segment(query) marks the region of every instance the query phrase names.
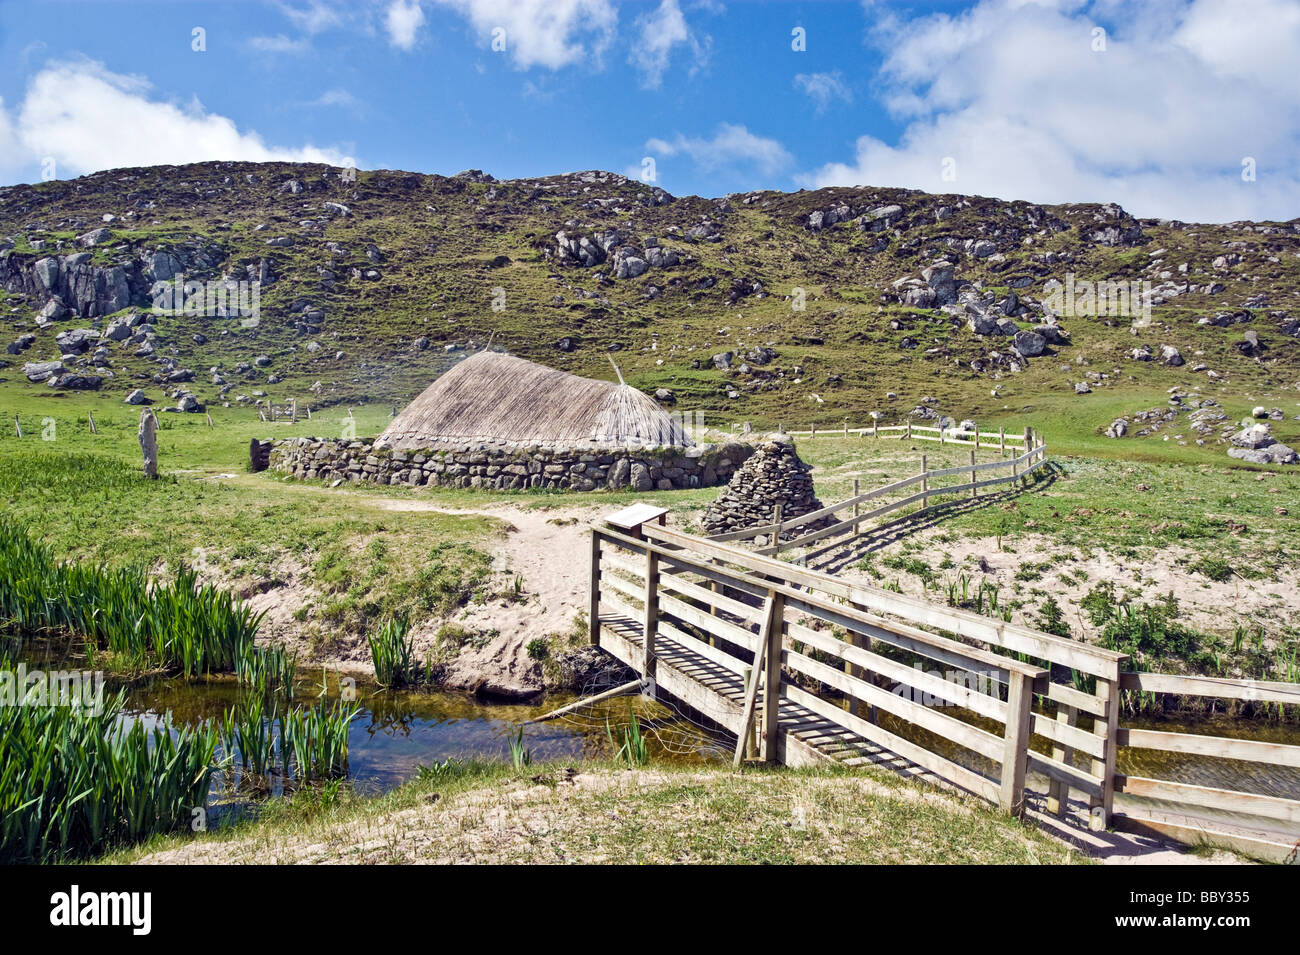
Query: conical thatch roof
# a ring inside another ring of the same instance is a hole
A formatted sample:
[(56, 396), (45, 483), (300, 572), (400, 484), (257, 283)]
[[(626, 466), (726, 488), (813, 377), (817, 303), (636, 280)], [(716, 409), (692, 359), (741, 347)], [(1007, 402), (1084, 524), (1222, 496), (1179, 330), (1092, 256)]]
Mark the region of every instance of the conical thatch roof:
[(450, 444), (483, 445), (544, 445), (568, 447), (687, 446), (694, 444), (678, 422), (647, 395), (627, 385), (583, 378), (504, 354), (481, 351), (449, 369), (399, 413), (374, 445), (394, 449), (436, 448)]

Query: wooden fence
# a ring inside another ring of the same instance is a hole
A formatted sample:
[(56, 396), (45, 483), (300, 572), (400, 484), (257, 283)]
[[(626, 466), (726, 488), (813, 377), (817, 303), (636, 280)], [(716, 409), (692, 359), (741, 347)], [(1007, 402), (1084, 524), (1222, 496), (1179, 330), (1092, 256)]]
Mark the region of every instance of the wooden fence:
[[(1190, 835), (1268, 858), (1283, 858), (1285, 839), (1228, 835), (1190, 816), (1182, 825), (1141, 807), (1143, 797), (1294, 823), (1300, 822), (1300, 800), (1118, 774), (1117, 753), (1122, 745), (1300, 767), (1300, 746), (1121, 727), (1121, 692), (1126, 689), (1298, 703), (1300, 685), (1123, 672), (1126, 655), (925, 600), (859, 584), (648, 521), (633, 527), (593, 529), (590, 620), (592, 638), (673, 696), (737, 734), (738, 748), (796, 766), (831, 758), (854, 764), (904, 760), (909, 771), (980, 796), (1011, 812), (1019, 812), (1033, 793), (1042, 811), (1063, 816), (1083, 800), (1092, 827), (1154, 828), (1190, 842)], [(1115, 811), (1115, 793), (1125, 797), (1122, 811)]]
[[(744, 675), (747, 694), (754, 691), (753, 672), (763, 673), (763, 753), (773, 760), (780, 744), (786, 762), (798, 762), (808, 746), (794, 729), (780, 734), (774, 701), (785, 700), (807, 719), (820, 719), (864, 747), (901, 757), (933, 777), (1018, 812), (1024, 803), (1027, 772), (1042, 774), (1054, 804), (1067, 805), (1071, 788), (1084, 794), (1099, 808), (1098, 825), (1111, 814), (1122, 654), (1091, 647), (971, 613), (848, 582), (743, 549), (646, 523), (637, 537), (603, 528), (593, 530), (591, 636), (644, 675), (658, 679), (665, 690), (742, 736), (748, 731), (743, 712), (710, 705), (707, 694), (689, 687), (674, 667), (671, 682), (655, 671), (662, 642), (697, 655), (726, 670)], [(1088, 769), (1029, 747), (1031, 736), (1090, 757)], [(1053, 676), (1053, 664), (1095, 677), (1094, 689), (1082, 689)], [(1064, 705), (1087, 715), (1087, 721), (1061, 721), (1051, 709)], [(635, 622), (636, 640), (626, 640), (610, 619)], [(931, 698), (961, 709), (963, 717), (926, 704)], [(839, 757), (853, 763), (875, 761), (866, 751)], [(948, 667), (946, 677), (926, 670), (920, 663)], [(768, 640), (767, 665), (756, 654)], [(923, 731), (914, 737), (904, 725)]]
[[(856, 493), (846, 500), (784, 521), (778, 505), (771, 523), (710, 536), (710, 540), (726, 542), (768, 538), (767, 545), (757, 550), (760, 554), (775, 555), (786, 549), (803, 548), (815, 542), (856, 532), (863, 523), (918, 503), (924, 511), (932, 498), (969, 492), (973, 499), (981, 490), (1026, 479), (1047, 462), (1047, 443), (1026, 427), (1023, 439), (1027, 450), (1011, 458), (976, 463), (977, 438), (960, 443), (971, 445), (971, 464), (928, 470), (926, 455), (922, 456), (920, 473), (862, 493)], [(824, 521), (848, 509), (854, 511), (849, 517), (789, 539), (783, 537), (802, 527)], [(863, 504), (904, 491), (919, 484), (920, 490), (864, 511)], [(936, 482), (955, 477), (970, 477), (966, 483), (942, 485)]]
[[(1271, 861), (1295, 860), (1300, 834), (1300, 799), (1249, 791), (1199, 785), (1181, 781), (1120, 774), (1115, 777), (1115, 791), (1141, 800), (1115, 816), (1116, 827), (1141, 831), (1152, 831), (1186, 841), (1225, 846)], [(1300, 746), (1269, 741), (1222, 737), (1148, 729), (1120, 727), (1118, 738), (1121, 746), (1300, 770)], [(1121, 690), (1189, 697), (1300, 705), (1300, 684), (1190, 676), (1145, 672), (1121, 673)]]
[(1032, 440), (1032, 428), (1026, 427), (1023, 433), (1013, 431), (1009, 433), (1001, 426), (997, 432), (987, 431), (965, 431), (954, 428), (944, 429), (939, 427), (919, 425), (909, 421), (900, 425), (881, 426), (878, 421), (873, 421), (872, 426), (853, 428), (846, 423), (840, 428), (819, 429), (814, 425), (807, 430), (789, 430), (784, 433), (794, 436), (853, 436), (892, 437), (905, 440), (933, 441), (942, 444), (968, 445), (977, 448), (996, 448), (1004, 455), (1008, 450), (1015, 451), (1017, 444), (1021, 450), (1030, 448)]
[[(269, 402), (258, 409), (261, 420), (265, 422), (272, 422), (287, 419), (292, 423), (296, 423), (298, 419), (298, 406), (295, 398), (288, 401), (280, 403)], [(305, 407), (306, 416), (309, 420), (311, 416), (310, 408)]]

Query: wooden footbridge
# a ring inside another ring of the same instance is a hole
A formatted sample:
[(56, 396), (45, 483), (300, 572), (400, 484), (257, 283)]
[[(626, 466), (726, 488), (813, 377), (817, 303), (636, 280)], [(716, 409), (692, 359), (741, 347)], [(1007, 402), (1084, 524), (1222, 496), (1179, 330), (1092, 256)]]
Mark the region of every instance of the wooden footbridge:
[(590, 638), (640, 674), (649, 691), (685, 705), (737, 737), (736, 761), (754, 760), (798, 766), (837, 761), (853, 765), (877, 764), (981, 797), (1008, 811), (1074, 817), (1071, 824), (1098, 829), (1123, 826), (1225, 844), (1264, 858), (1284, 859), (1300, 836), (1300, 799), (1122, 775), (1116, 759), (1122, 745), (1267, 763), (1289, 773), (1300, 767), (1300, 746), (1121, 727), (1121, 694), (1126, 688), (1300, 704), (1300, 685), (1126, 673), (1127, 656), (922, 599), (855, 584), (728, 543), (694, 536), (666, 526), (664, 510), (636, 504), (592, 530)]

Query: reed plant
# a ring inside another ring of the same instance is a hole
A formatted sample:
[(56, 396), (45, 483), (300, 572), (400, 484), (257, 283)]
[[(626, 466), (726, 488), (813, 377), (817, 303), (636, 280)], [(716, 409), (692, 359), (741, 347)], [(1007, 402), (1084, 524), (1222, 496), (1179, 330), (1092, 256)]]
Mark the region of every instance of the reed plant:
[(335, 777), (346, 773), (349, 748), (350, 725), (359, 710), (339, 703), (292, 707), (280, 697), (251, 692), (223, 715), (219, 722), (222, 746), (231, 770), (240, 772), (242, 784), (265, 785), (277, 774), (284, 782), (304, 782)]
[(532, 755), (524, 741), (524, 727), (520, 724), (511, 734), (508, 740), (512, 764), (515, 769), (523, 769), (532, 764)]
[(380, 685), (391, 688), (404, 686), (418, 680), (419, 670), (414, 661), (413, 647), (409, 635), (409, 620), (404, 616), (397, 616), (385, 620), (378, 629), (370, 634), (368, 639), (376, 680)]
[(120, 694), (105, 701), (102, 707), (19, 705), (0, 707), (0, 863), (47, 863), (84, 858), (111, 847), (129, 845), (185, 827), (207, 800), (218, 737), (215, 727), (175, 728), (165, 721), (147, 730), (142, 722), (121, 720), (124, 697)]
[(196, 572), (183, 566), (170, 581), (151, 584), (143, 566), (116, 567), (60, 561), (11, 521), (0, 519), (0, 631), (22, 635), (58, 630), (84, 636), (93, 655), (100, 648), (121, 659), (180, 671), (187, 678), (204, 673), (233, 670), (252, 644), (260, 619), (231, 594), (208, 585), (199, 585)]
[(648, 741), (635, 714), (632, 714), (628, 724), (622, 728), (619, 735), (620, 739), (616, 739), (612, 725), (607, 721), (606, 727), (609, 740), (615, 751), (615, 761), (631, 766), (645, 766), (649, 761), (649, 748)]
[(251, 641), (242, 645), (235, 663), (235, 671), (239, 683), (263, 694), (280, 694), (287, 698), (292, 698), (294, 694), (294, 681), (296, 674), (296, 654), (291, 656), (282, 643), (262, 648), (254, 646)]

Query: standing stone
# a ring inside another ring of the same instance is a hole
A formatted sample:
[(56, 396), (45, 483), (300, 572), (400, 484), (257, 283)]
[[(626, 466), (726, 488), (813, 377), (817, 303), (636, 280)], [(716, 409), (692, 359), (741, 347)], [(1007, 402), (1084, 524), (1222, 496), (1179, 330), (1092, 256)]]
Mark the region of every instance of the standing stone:
[(255, 473), (266, 470), (269, 466), (270, 455), (272, 448), (272, 442), (253, 438), (250, 442), (249, 452), (250, 456), (250, 470)]
[(143, 456), (143, 473), (146, 478), (153, 479), (158, 478), (157, 459), (157, 452), (156, 421), (152, 413), (146, 410), (142, 412), (139, 427), (138, 437)]

